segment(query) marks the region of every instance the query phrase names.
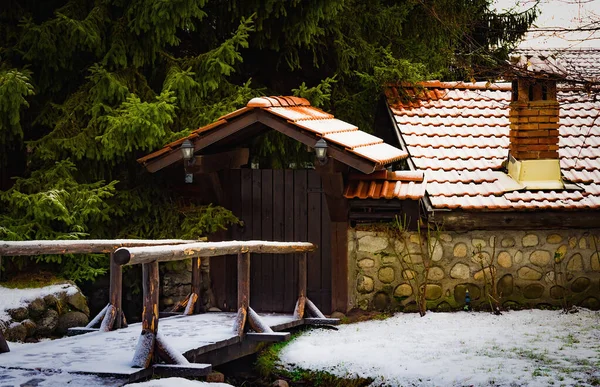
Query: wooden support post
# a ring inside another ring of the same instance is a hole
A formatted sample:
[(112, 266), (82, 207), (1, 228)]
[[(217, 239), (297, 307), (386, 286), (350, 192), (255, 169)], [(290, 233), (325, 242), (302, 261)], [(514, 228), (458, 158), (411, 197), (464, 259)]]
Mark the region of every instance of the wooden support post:
[(306, 307), (309, 314), (315, 318), (326, 319), (326, 318), (322, 312), (318, 309), (314, 303), (307, 298), (306, 301)]
[(164, 337), (159, 332), (156, 337), (156, 351), (158, 356), (168, 364), (179, 364), (177, 365), (189, 364), (189, 361), (180, 353), (175, 349), (170, 346)]
[(198, 295), (198, 301), (194, 303), (193, 313), (201, 313), (203, 310), (203, 299), (202, 286), (201, 261), (201, 257), (192, 258), (192, 276), (191, 293)]
[(2, 331), (0, 329), (0, 353), (5, 353), (10, 352), (10, 350), (8, 344), (3, 335)]
[(183, 313), (185, 315), (190, 315), (194, 314), (194, 307), (196, 304), (198, 299), (198, 295), (195, 293), (191, 293), (188, 297), (188, 303)]
[(100, 327), (100, 331), (104, 332), (108, 332), (112, 330), (111, 328), (114, 326), (117, 316), (116, 308), (113, 305), (109, 304), (103, 319)]
[(303, 253), (299, 260), (298, 275), (298, 291), (299, 295), (294, 312), (294, 318), (299, 319), (303, 318), (305, 313), (306, 294), (307, 286), (307, 254)]
[(234, 325), (234, 329), (238, 336), (243, 336), (244, 332), (245, 324), (249, 309), (250, 293), (250, 252), (239, 252), (237, 261), (238, 281), (238, 313)]
[(92, 328), (101, 322), (105, 315), (110, 305), (110, 303), (109, 303), (86, 325), (86, 328)]
[(114, 259), (113, 252), (110, 255), (110, 303), (114, 308), (115, 312), (115, 316), (112, 324), (108, 325), (109, 330), (118, 329), (122, 327), (122, 280), (122, 266), (116, 263)]
[(265, 323), (260, 317), (253, 309), (249, 307), (248, 310), (248, 321), (253, 330), (258, 333), (273, 333), (273, 331), (268, 324)]
[(158, 309), (159, 297), (159, 272), (158, 261), (154, 261), (149, 263), (144, 263), (142, 267), (143, 279), (142, 278), (143, 292), (142, 333), (138, 341), (132, 365), (141, 368), (148, 368), (153, 362), (156, 337), (158, 331), (159, 313)]

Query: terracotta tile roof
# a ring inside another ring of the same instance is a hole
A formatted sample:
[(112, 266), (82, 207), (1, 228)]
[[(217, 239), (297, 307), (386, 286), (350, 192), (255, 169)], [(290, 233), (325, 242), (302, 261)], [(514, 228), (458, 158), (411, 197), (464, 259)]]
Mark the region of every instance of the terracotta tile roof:
[(361, 199), (382, 199), (419, 200), (424, 196), (426, 184), (423, 173), (419, 171), (397, 171), (393, 172), (392, 171), (378, 171), (368, 175), (362, 174), (350, 174), (344, 193), (344, 197), (350, 199), (356, 198)]
[(352, 153), (375, 164), (377, 168), (405, 159), (408, 155), (406, 152), (384, 143), (382, 139), (359, 130), (356, 126), (337, 119), (332, 115), (312, 106), (306, 99), (295, 97), (258, 97), (249, 101), (246, 107), (237, 110), (221, 117), (215, 122), (195, 130), (188, 136), (166, 145), (162, 149), (141, 158), (137, 161), (145, 165), (162, 156), (179, 152), (179, 148), (182, 142), (187, 139), (194, 140), (227, 124), (233, 120), (256, 109), (261, 109), (285, 120), (290, 124), (313, 135), (317, 139), (321, 137), (347, 152)]
[[(474, 210), (600, 209), (600, 102), (579, 91), (558, 91), (558, 98), (560, 105), (559, 152), (561, 169), (564, 179), (579, 185), (582, 190), (572, 189), (559, 192), (551, 191), (513, 191), (514, 181), (500, 170), (508, 155), (509, 137), (509, 105), (511, 98), (511, 85), (507, 83), (500, 84), (447, 82), (432, 81), (422, 84), (427, 88), (427, 92), (407, 103), (398, 102), (396, 91), (391, 90), (388, 98), (400, 132), (416, 169), (423, 171), (427, 182), (426, 191), (434, 208)], [(418, 95), (418, 90), (408, 89)]]
[(528, 65), (530, 71), (550, 72), (561, 75), (568, 79), (573, 79), (593, 81), (600, 81), (600, 50), (596, 49), (582, 48), (580, 49), (563, 49), (551, 50), (521, 49), (514, 52), (511, 56), (514, 62)]

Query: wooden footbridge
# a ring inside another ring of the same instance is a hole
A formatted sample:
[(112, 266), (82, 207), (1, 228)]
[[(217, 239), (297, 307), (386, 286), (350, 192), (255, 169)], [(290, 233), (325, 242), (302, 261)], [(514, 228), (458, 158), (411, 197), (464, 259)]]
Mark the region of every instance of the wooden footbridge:
[[(307, 253), (316, 249), (313, 244), (304, 242), (231, 241), (227, 242), (207, 242), (172, 240), (114, 240), (110, 241), (48, 241), (0, 242), (0, 256), (82, 253), (110, 253), (110, 299), (108, 304), (86, 327), (69, 329), (71, 337), (18, 347), (12, 353), (0, 330), (0, 367), (26, 369), (47, 369), (122, 378), (130, 383), (157, 374), (167, 376), (202, 376), (209, 373), (212, 367), (256, 352), (261, 343), (287, 340), (291, 334), (283, 331), (301, 325), (332, 325), (340, 322), (336, 319), (326, 318), (306, 296), (307, 278)], [(261, 314), (250, 308), (250, 266), (252, 253), (269, 254), (285, 254), (300, 253), (298, 272), (298, 297), (293, 315)], [(203, 258), (237, 254), (238, 298), (238, 313), (203, 313), (198, 302), (201, 290), (200, 262)], [(159, 262), (180, 260), (192, 258), (192, 283), (189, 296), (167, 313), (159, 313)], [(142, 264), (143, 298), (142, 322), (128, 325), (122, 310), (122, 266)]]

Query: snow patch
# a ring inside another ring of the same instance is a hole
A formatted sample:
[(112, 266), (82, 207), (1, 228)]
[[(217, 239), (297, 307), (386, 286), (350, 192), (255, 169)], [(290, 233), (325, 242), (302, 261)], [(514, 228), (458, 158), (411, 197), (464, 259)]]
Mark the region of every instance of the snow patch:
[(212, 383), (188, 380), (183, 378), (175, 378), (170, 378), (158, 379), (145, 382), (132, 384), (128, 384), (127, 386), (136, 387), (233, 387), (232, 385), (224, 383)]
[(69, 296), (76, 294), (79, 290), (75, 285), (69, 284), (60, 284), (58, 285), (52, 285), (40, 288), (17, 289), (13, 289), (0, 286), (0, 320), (9, 321), (10, 317), (7, 312), (7, 310), (23, 307), (27, 307), (28, 303), (35, 299), (44, 297), (51, 294), (58, 295), (56, 294), (65, 293)]

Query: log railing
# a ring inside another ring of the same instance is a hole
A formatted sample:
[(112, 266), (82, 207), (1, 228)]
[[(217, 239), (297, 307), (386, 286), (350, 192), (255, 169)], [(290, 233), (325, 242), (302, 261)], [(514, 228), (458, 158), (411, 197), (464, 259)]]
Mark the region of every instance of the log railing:
[(172, 246), (163, 246), (120, 248), (114, 252), (113, 257), (116, 264), (127, 265), (142, 264), (144, 300), (142, 319), (142, 332), (137, 344), (133, 362), (134, 367), (146, 368), (162, 359), (168, 364), (184, 365), (189, 363), (181, 356), (173, 356), (178, 353), (172, 349), (158, 331), (159, 314), (158, 309), (158, 287), (159, 281), (158, 262), (180, 260), (192, 257), (194, 270), (198, 272), (196, 280), (192, 279), (192, 289), (187, 301), (185, 314), (191, 313), (200, 288), (199, 270), (201, 257), (220, 256), (238, 254), (238, 310), (234, 323), (233, 330), (240, 338), (245, 335), (249, 325), (255, 333), (249, 333), (256, 340), (272, 341), (289, 333), (280, 334), (273, 331), (250, 306), (250, 253), (277, 254), (302, 253), (299, 263), (299, 293), (294, 314), (296, 319), (303, 319), (306, 313), (314, 317), (305, 319), (313, 323), (331, 323), (306, 296), (307, 278), (307, 253), (315, 250), (316, 246), (310, 243), (302, 242), (234, 241), (229, 242), (206, 242)]
[[(158, 240), (124, 239), (115, 240), (46, 240), (24, 241), (0, 241), (0, 257), (7, 256), (30, 256), (34, 255), (73, 254), (110, 253), (110, 297), (108, 305), (84, 328), (78, 330), (83, 331), (96, 330), (92, 328), (100, 323), (100, 330), (107, 331), (127, 325), (125, 316), (122, 312), (122, 265), (115, 264), (112, 254), (115, 249), (123, 247), (170, 245), (198, 242), (194, 240), (166, 239)], [(0, 353), (9, 352), (9, 348), (0, 330)]]

